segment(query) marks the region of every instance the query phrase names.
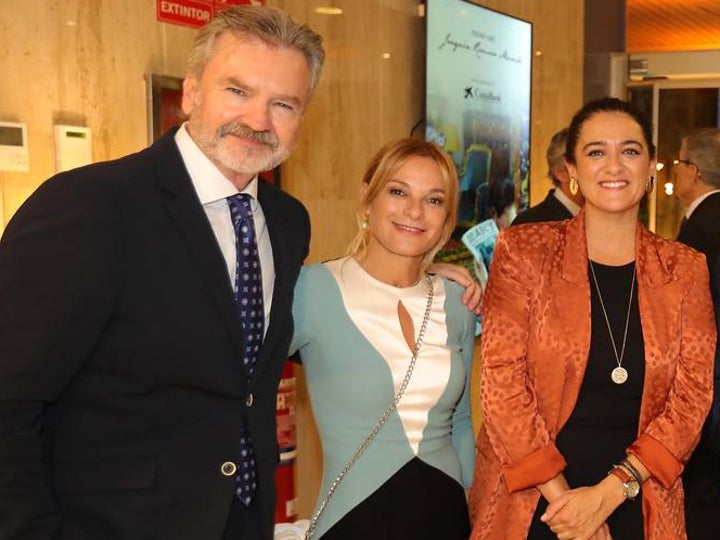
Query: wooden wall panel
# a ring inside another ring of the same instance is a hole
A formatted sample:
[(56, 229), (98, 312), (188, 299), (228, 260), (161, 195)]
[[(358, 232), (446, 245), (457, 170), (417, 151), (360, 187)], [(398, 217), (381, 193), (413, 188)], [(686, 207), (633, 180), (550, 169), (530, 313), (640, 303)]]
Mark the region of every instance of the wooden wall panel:
[(375, 1), (362, 2), (340, 1), (334, 3), (345, 10), (342, 16), (318, 15), (312, 11), (313, 2), (277, 1), (269, 3), (285, 9), (323, 35), (328, 55), (322, 77), (313, 102), (304, 121), (303, 134), (297, 149), (282, 169), (282, 186), (306, 203), (312, 217), (313, 233), (310, 260), (315, 261), (341, 255), (356, 230), (353, 217), (359, 191), (360, 176), (368, 160), (382, 142), (409, 134), (412, 126), (422, 118), (424, 69), (423, 42), (424, 22), (417, 14), (415, 0)]
[(720, 49), (720, 11), (716, 0), (626, 0), (626, 23), (625, 50), (629, 53), (695, 51), (716, 50)]
[(0, 6), (0, 71), (3, 75), (0, 91), (0, 120), (25, 122), (28, 128), (30, 171), (26, 173), (0, 172), (0, 207), (4, 210), (0, 220), (0, 230), (31, 192), (55, 171), (53, 123), (61, 123), (91, 127), (93, 136), (93, 159), (99, 161), (114, 158), (142, 149), (147, 145), (147, 119), (144, 74), (149, 71), (182, 77), (194, 33), (192, 29), (156, 22), (154, 0), (127, 0), (110, 2), (94, 0), (3, 0)]

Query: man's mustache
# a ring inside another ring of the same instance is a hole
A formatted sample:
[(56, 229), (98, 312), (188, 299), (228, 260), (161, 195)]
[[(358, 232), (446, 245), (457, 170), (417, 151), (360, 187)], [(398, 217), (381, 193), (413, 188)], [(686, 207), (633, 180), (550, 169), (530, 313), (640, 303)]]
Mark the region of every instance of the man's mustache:
[(274, 148), (278, 146), (278, 141), (275, 135), (270, 131), (256, 131), (244, 124), (235, 122), (231, 122), (221, 126), (218, 130), (218, 136), (223, 137), (227, 135), (234, 135), (265, 144)]

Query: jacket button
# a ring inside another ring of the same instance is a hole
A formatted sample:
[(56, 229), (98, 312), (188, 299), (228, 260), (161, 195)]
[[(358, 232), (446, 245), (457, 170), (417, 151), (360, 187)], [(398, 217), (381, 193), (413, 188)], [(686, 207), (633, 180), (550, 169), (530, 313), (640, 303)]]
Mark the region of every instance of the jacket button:
[(220, 469), (222, 474), (227, 477), (233, 476), (236, 472), (237, 471), (237, 467), (234, 462), (229, 461), (224, 463), (223, 463)]
[(245, 403), (247, 407), (252, 407), (254, 402), (254, 397), (252, 393), (250, 393), (247, 397)]

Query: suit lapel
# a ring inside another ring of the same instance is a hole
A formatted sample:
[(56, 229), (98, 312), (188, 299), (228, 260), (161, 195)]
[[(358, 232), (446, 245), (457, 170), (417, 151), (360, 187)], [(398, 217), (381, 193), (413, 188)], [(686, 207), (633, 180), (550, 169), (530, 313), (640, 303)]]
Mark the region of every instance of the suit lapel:
[[(555, 269), (559, 274), (553, 289), (553, 301), (555, 305), (555, 311), (564, 332), (567, 353), (565, 359), (566, 387), (573, 397), (564, 402), (560, 412), (558, 430), (566, 422), (573, 410), (583, 380), (590, 348), (591, 320), (590, 292), (588, 277), (588, 259), (584, 220), (584, 212), (581, 211), (577, 216), (567, 222), (564, 237), (564, 244), (559, 257), (559, 268)], [(582, 326), (578, 328), (578, 321), (585, 321)]]
[[(232, 337), (238, 353), (238, 368), (242, 370), (241, 353), (242, 334), (233, 299), (233, 294), (224, 259), (216, 238), (202, 206), (198, 198), (171, 133), (156, 143), (160, 155), (156, 162), (158, 186), (163, 196), (163, 201), (167, 216), (174, 226), (193, 260), (204, 285), (218, 312), (219, 317)], [(244, 382), (247, 377), (238, 377)]]
[(289, 284), (289, 278), (288, 267), (294, 262), (288, 260), (288, 237), (283, 224), (283, 216), (274, 202), (270, 188), (261, 179), (258, 186), (258, 199), (262, 207), (265, 216), (272, 249), (275, 276), (269, 324), (259, 355), (255, 371), (251, 383), (258, 379), (261, 375), (278, 355), (284, 355), (288, 351), (276, 351), (277, 343), (282, 341), (278, 336), (284, 326), (284, 319), (290, 312), (292, 293), (288, 294)]
[(664, 395), (668, 390), (668, 386), (671, 380), (666, 374), (675, 370), (670, 364), (675, 362), (676, 355), (667, 348), (679, 342), (673, 334), (680, 330), (680, 309), (681, 303), (676, 300), (682, 296), (682, 285), (663, 261), (658, 250), (658, 239), (638, 223), (636, 235), (636, 265), (638, 278), (638, 299), (645, 351), (645, 377), (640, 416), (639, 429), (643, 430), (651, 419), (649, 415), (651, 396)]

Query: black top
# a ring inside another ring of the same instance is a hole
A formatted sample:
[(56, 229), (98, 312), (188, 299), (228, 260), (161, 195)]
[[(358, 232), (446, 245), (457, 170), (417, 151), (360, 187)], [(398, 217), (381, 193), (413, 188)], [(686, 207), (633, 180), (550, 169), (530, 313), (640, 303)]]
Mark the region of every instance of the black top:
[[(589, 486), (600, 482), (614, 465), (625, 457), (627, 447), (637, 438), (640, 408), (645, 374), (644, 345), (637, 295), (637, 281), (634, 286), (630, 310), (626, 347), (621, 366), (628, 371), (628, 379), (623, 385), (612, 382), (611, 373), (617, 363), (604, 314), (591, 272), (588, 267), (591, 295), (591, 337), (589, 357), (583, 381), (573, 413), (558, 435), (556, 443), (568, 464), (564, 473), (571, 487)], [(634, 262), (620, 267), (607, 266), (592, 262), (619, 356), (621, 352), (634, 266)], [(643, 537), (641, 500), (639, 495), (634, 501), (626, 501), (610, 516), (608, 523), (613, 540), (636, 540)], [(528, 539), (556, 538), (545, 524), (538, 520), (546, 507), (545, 501), (541, 497)]]

